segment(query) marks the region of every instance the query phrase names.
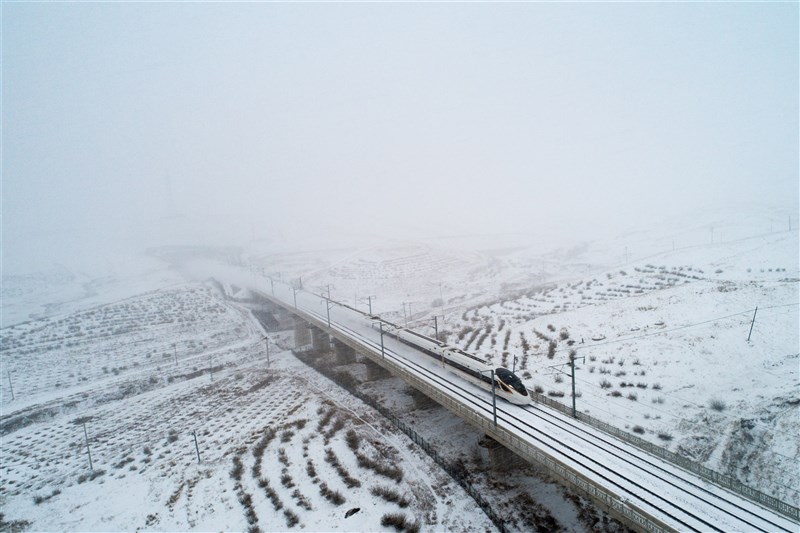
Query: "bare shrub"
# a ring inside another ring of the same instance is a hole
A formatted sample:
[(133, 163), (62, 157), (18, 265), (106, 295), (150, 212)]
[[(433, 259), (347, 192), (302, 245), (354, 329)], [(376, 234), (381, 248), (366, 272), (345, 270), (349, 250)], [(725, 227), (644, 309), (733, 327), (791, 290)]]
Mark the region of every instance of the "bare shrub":
[(612, 397), (618, 397), (622, 396), (622, 393), (620, 391), (614, 390), (616, 391), (612, 391), (611, 394)]
[(645, 433), (645, 431), (643, 427), (637, 425), (633, 427), (632, 430), (634, 433), (641, 434)]
[(325, 461), (337, 470), (337, 472), (348, 488), (357, 487), (362, 486), (359, 480), (351, 477), (347, 469), (342, 466), (333, 450), (329, 448), (325, 448), (325, 455), (326, 453)]
[[(328, 409), (325, 413), (322, 419), (318, 422), (317, 429), (320, 432), (325, 428), (332, 418), (336, 412), (332, 409)], [(320, 414), (322, 413), (317, 413)]]
[(612, 387), (612, 383), (605, 379), (604, 379), (600, 382), (600, 387), (604, 389), (607, 389)]
[(346, 441), (348, 446), (351, 450), (355, 452), (359, 449), (360, 443), (360, 438), (353, 429), (349, 429), (346, 434)]
[(727, 407), (727, 405), (722, 401), (718, 399), (712, 399), (709, 403), (710, 408), (715, 411), (719, 412), (723, 412)]
[(372, 470), (378, 474), (393, 480), (399, 483), (403, 478), (403, 470), (396, 466), (392, 465), (387, 466), (382, 464), (377, 461), (371, 459), (363, 454), (356, 452), (355, 454), (360, 467)]
[(637, 401), (638, 399), (638, 397), (636, 393), (632, 392), (628, 394), (627, 399), (631, 400), (632, 401)]
[(312, 510), (312, 506), (310, 502), (307, 497), (300, 493), (299, 489), (295, 489), (292, 493), (292, 497), (297, 501), (298, 506), (310, 511)]
[(398, 504), (401, 508), (406, 508), (410, 503), (407, 499), (403, 497), (396, 491), (386, 487), (374, 486), (370, 492), (374, 495), (380, 497), (386, 501)]
[(657, 435), (659, 439), (664, 440), (662, 441), (668, 442), (672, 440), (673, 438), (671, 434), (663, 432), (659, 432)]
[(547, 356), (549, 359), (553, 359), (555, 355), (556, 348), (557, 346), (556, 341), (550, 341), (548, 344), (548, 349)]
[(344, 497), (338, 491), (334, 491), (330, 490), (326, 483), (320, 483), (320, 494), (333, 504), (338, 506), (342, 504), (346, 501)]
[(284, 514), (286, 521), (287, 527), (291, 528), (299, 523), (299, 518), (294, 512), (289, 509), (284, 509)]
[(383, 515), (381, 519), (381, 525), (385, 527), (392, 527), (401, 532), (405, 531), (413, 533), (419, 531), (420, 526), (418, 522), (410, 523), (404, 514), (400, 513), (391, 513)]
[(239, 456), (233, 456), (233, 467), (230, 473), (231, 478), (237, 481), (241, 481), (243, 470), (243, 465)]

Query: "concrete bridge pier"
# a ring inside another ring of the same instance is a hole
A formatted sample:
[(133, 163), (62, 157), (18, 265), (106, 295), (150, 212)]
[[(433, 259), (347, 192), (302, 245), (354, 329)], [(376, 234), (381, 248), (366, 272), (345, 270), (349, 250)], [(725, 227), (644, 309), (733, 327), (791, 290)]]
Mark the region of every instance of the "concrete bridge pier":
[(478, 442), (478, 446), (483, 450), (481, 454), (488, 462), (491, 468), (498, 471), (504, 471), (523, 466), (528, 464), (525, 460), (508, 449), (488, 435), (484, 435)]
[(334, 337), (333, 344), (337, 362), (338, 365), (345, 365), (357, 363), (355, 350), (350, 346), (342, 342)]
[(366, 370), (366, 381), (373, 381), (390, 378), (393, 375), (383, 367), (373, 362), (367, 358), (362, 361), (365, 366)]
[(423, 410), (433, 408), (439, 405), (433, 400), (425, 394), (412, 387), (408, 386), (409, 394), (414, 402), (415, 409)]
[(313, 350), (320, 352), (326, 352), (330, 351), (331, 338), (329, 334), (314, 326), (310, 326), (311, 336), (311, 342)]
[(308, 323), (296, 317), (294, 319), (294, 335), (295, 349), (300, 350), (307, 347), (311, 342), (311, 334)]

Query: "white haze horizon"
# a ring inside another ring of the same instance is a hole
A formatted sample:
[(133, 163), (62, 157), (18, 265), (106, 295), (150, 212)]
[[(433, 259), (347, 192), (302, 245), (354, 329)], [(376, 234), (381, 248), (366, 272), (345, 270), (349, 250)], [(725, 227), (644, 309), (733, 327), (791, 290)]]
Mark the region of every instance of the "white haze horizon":
[(315, 249), (394, 239), (426, 239), (458, 235), (524, 235), (530, 244), (584, 242), (735, 206), (774, 211), (775, 224), (797, 216), (800, 204), (798, 164), (798, 5), (794, 3), (311, 3), (3, 3), (2, 19), (2, 273), (26, 273), (60, 261), (119, 256), (162, 244), (259, 245)]

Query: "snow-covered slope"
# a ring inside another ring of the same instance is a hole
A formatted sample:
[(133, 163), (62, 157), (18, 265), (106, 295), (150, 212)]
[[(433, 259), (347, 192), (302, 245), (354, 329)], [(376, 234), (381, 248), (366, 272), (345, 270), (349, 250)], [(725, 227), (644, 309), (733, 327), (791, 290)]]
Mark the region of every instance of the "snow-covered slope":
[[(798, 283), (800, 278), (797, 213), (789, 209), (736, 206), (730, 209), (709, 211), (644, 227), (605, 241), (530, 244), (530, 235), (500, 236), (493, 247), (487, 236), (478, 236), (471, 248), (467, 237), (433, 240), (411, 247), (354, 249), (329, 261), (323, 252), (314, 256), (313, 268), (299, 260), (283, 276), (302, 277), (305, 289), (323, 293), (330, 283), (332, 297), (365, 310), (370, 294), (374, 312), (433, 335), (434, 315), (450, 341), (498, 363), (517, 368), (532, 388), (571, 404), (571, 385), (566, 364), (572, 350), (578, 358), (576, 384), (578, 409), (641, 436), (797, 505), (800, 464), (800, 413)], [(270, 271), (283, 270), (279, 257), (259, 257)]]

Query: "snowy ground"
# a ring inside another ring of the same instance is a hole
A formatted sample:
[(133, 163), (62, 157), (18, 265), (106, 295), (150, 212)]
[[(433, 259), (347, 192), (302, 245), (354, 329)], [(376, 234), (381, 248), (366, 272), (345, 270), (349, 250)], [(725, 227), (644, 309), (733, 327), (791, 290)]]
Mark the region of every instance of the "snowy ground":
[[(92, 299), (87, 309), (30, 320), (4, 329), (2, 351), (5, 373), (11, 377), (2, 386), (0, 493), (3, 511), (1, 529), (108, 531), (133, 530), (386, 530), (405, 520), (405, 530), (495, 530), (493, 524), (459, 485), (404, 434), (387, 422), (381, 415), (299, 361), (290, 351), (291, 333), (272, 333), (270, 365), (265, 359), (263, 331), (245, 306), (228, 301), (213, 283), (188, 282), (98, 305)], [(538, 522), (566, 531), (581, 531), (604, 516), (528, 468), (509, 476), (491, 471), (475, 446), (480, 435), (443, 409), (428, 404), (416, 409), (405, 384), (391, 377), (364, 386), (401, 414), (453, 461), (460, 460), (469, 469), (471, 481), (497, 510), (512, 516), (511, 529), (526, 530)]]
[[(376, 530), (387, 513), (399, 513), (424, 530), (490, 530), (494, 527), (467, 494), (409, 440), (374, 411), (285, 352), (289, 339), (276, 333), (272, 368), (266, 367), (262, 330), (245, 308), (226, 300), (207, 278), (206, 264), (178, 273), (152, 258), (138, 260), (122, 272), (112, 263), (91, 270), (56, 264), (42, 272), (3, 278), (0, 501), (3, 509), (2, 529), (159, 530), (247, 529)], [(577, 357), (577, 408), (798, 505), (800, 410), (798, 379), (798, 233), (776, 228), (781, 216), (756, 215), (732, 218), (715, 213), (707, 220), (641, 230), (611, 241), (582, 245), (530, 247), (526, 235), (394, 243), (325, 251), (266, 253), (255, 242), (248, 250), (241, 286), (263, 270), (285, 279), (302, 278), (305, 290), (331, 291), (332, 297), (367, 310), (369, 296), (375, 313), (433, 335), (433, 316), (450, 342), (518, 370), (531, 387), (568, 404), (571, 387), (565, 364), (572, 349)], [(469, 467), (472, 482), (522, 531), (551, 519), (566, 531), (585, 531), (597, 518), (593, 510), (531, 470), (500, 475), (487, 469), (477, 442), (481, 436), (437, 406), (417, 406), (404, 383), (391, 379), (363, 384), (363, 388), (390, 405), (426, 439)], [(382, 465), (403, 468), (400, 483), (359, 465), (355, 450)], [(396, 491), (405, 507), (372, 493)], [(760, 306), (749, 343), (747, 339), (755, 305)], [(94, 472), (90, 471), (85, 436), (89, 436)], [(202, 461), (196, 461), (195, 433)]]
[(301, 278), (304, 289), (324, 294), (330, 288), (332, 298), (367, 310), (369, 295), (373, 312), (433, 336), (435, 316), (441, 334), (449, 341), (497, 363), (517, 369), (530, 387), (570, 405), (569, 354), (576, 355), (576, 401), (578, 409), (799, 506), (800, 468), (800, 321), (798, 311), (800, 273), (797, 222), (791, 230), (786, 212), (766, 208), (746, 211), (716, 211), (639, 230), (608, 241), (569, 245), (529, 246), (523, 235), (508, 235), (495, 239), (455, 239), (304, 254), (254, 254), (249, 263), (286, 280)]
[[(33, 530), (189, 530), (242, 530), (255, 525), (264, 530), (281, 530), (293, 527), (314, 530), (376, 530), (385, 514), (400, 513), (423, 526), (450, 529), (492, 529), (491, 523), (462, 490), (412, 443), (368, 408), (309, 370), (286, 351), (273, 348), (271, 368), (267, 368), (261, 331), (247, 311), (229, 304), (209, 285), (189, 284), (62, 316), (33, 321), (4, 331), (4, 359), (14, 381), (14, 401), (3, 391), (1, 491), (6, 522), (27, 521)], [(349, 431), (360, 441), (354, 450), (380, 465), (402, 465), (396, 479), (384, 478), (358, 465), (355, 453), (347, 443)], [(404, 496), (399, 503), (387, 502), (371, 493), (379, 489)], [(93, 472), (89, 467), (84, 425), (89, 439)], [(362, 510), (345, 519), (345, 512), (357, 507)], [(195, 434), (201, 459), (198, 464)]]

